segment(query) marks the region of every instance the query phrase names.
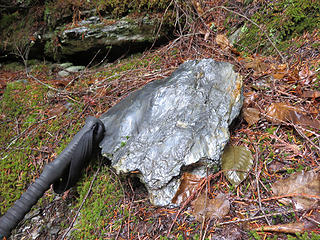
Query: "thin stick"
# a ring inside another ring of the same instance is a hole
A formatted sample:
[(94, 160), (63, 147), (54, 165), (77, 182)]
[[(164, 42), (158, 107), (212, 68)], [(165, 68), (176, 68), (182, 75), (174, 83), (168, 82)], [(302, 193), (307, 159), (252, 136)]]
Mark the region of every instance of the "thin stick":
[(206, 235), (208, 231), (209, 225), (210, 227), (211, 222), (213, 219), (214, 218), (210, 218), (206, 226), (206, 227), (202, 240), (205, 240)]
[(33, 79), (39, 83), (43, 85), (52, 90), (59, 92), (61, 92), (60, 90), (49, 85), (41, 81), (32, 75), (27, 72), (26, 71), (27, 77), (28, 77)]
[(178, 42), (180, 39), (184, 37), (188, 37), (197, 35), (201, 35), (201, 33), (192, 33), (188, 34), (182, 35), (177, 38), (171, 43), (170, 44), (168, 47), (168, 50), (172, 48), (176, 42)]
[[(86, 66), (85, 69), (81, 71), (81, 74), (71, 80), (64, 88), (65, 89), (69, 86), (75, 81), (80, 78), (84, 75), (84, 70), (85, 70), (89, 68), (89, 67), (95, 59), (99, 53), (100, 53), (101, 49), (99, 49), (91, 60)], [(110, 50), (109, 48), (109, 50), (106, 56), (107, 56)]]
[(260, 210), (264, 215), (266, 220), (268, 224), (268, 225), (272, 225), (271, 224), (266, 216), (265, 212), (262, 207), (260, 192), (260, 185), (259, 180), (260, 172), (262, 171), (258, 170), (258, 162), (259, 158), (258, 149), (256, 145), (255, 147), (255, 152), (256, 150), (255, 157), (255, 162), (256, 160), (255, 166), (256, 164), (255, 169), (255, 173), (257, 189), (258, 198), (258, 202)]
[(207, 181), (205, 187), (206, 185), (206, 192), (205, 190), (206, 195), (205, 202), (205, 213), (203, 217), (203, 224), (201, 228), (200, 237), (200, 239), (204, 240), (206, 235), (208, 224), (207, 225), (204, 234), (203, 231), (203, 227), (206, 219), (207, 211), (207, 206), (208, 202), (207, 204), (208, 196), (208, 189), (210, 192), (210, 188), (209, 186), (210, 182), (208, 176), (208, 166), (206, 169), (206, 179)]
[(229, 224), (237, 223), (242, 222), (254, 221), (262, 218), (275, 216), (280, 215), (292, 213), (303, 211), (305, 211), (302, 209), (299, 209), (295, 210), (289, 210), (285, 212), (280, 212), (268, 214), (265, 214), (261, 216), (257, 216), (249, 218), (236, 220), (232, 221), (225, 222), (219, 223), (215, 226), (221, 226)]
[(301, 130), (294, 125), (295, 130), (299, 133), (299, 135), (305, 139), (313, 146), (317, 149), (319, 150), (317, 151), (320, 151), (320, 147), (318, 146), (307, 137)]
[[(34, 123), (21, 132), (21, 133), (11, 139), (9, 145), (5, 147), (5, 151), (9, 149), (11, 145), (15, 144), (18, 139), (26, 132), (31, 128), (37, 124), (42, 123), (48, 121), (57, 117), (56, 115), (47, 119), (38, 121), (39, 122)], [(3, 160), (8, 156), (8, 155), (9, 154), (5, 155), (5, 156), (0, 159)]]
[(123, 223), (121, 220), (121, 224), (119, 228), (119, 229), (115, 238), (115, 240), (118, 240), (118, 238), (120, 234), (121, 229), (123, 225)]
[(310, 217), (306, 216), (305, 217), (305, 218), (314, 223), (318, 225), (320, 225), (320, 221), (318, 221)]
[(27, 77), (32, 78), (38, 82), (39, 83), (43, 85), (52, 90), (60, 92), (59, 91), (59, 90), (45, 83), (44, 83), (35, 77), (33, 75), (29, 74), (28, 67), (27, 62), (28, 64), (28, 57), (30, 49), (30, 45), (29, 47), (28, 45), (24, 53), (23, 54), (19, 47), (16, 47), (17, 50), (19, 54), (16, 54), (21, 57), (23, 61), (25, 66), (25, 70)]
[(303, 127), (290, 122), (286, 122), (280, 119), (273, 117), (270, 116), (262, 112), (259, 113), (266, 118), (269, 118), (276, 121), (280, 122), (280, 123), (285, 125), (294, 127), (297, 132), (298, 132), (300, 136), (306, 139), (306, 140), (320, 151), (320, 148), (311, 141), (301, 130), (303, 130), (311, 133), (318, 137), (320, 137), (320, 135), (315, 132), (310, 130)]
[(92, 180), (88, 190), (85, 197), (84, 198), (79, 208), (78, 209), (76, 214), (71, 223), (69, 227), (62, 237), (61, 239), (65, 239), (65, 238), (72, 228), (74, 223), (78, 217), (79, 214), (83, 206), (91, 191), (93, 186), (94, 181), (95, 181), (98, 174), (100, 170), (101, 165), (100, 167), (99, 165), (99, 167), (95, 173)]
[(290, 193), (292, 194), (288, 194), (279, 196), (275, 196), (268, 198), (260, 200), (263, 202), (266, 201), (275, 200), (283, 198), (294, 197), (303, 197), (311, 199), (315, 199), (320, 200), (320, 196), (316, 195), (311, 195), (303, 193)]
[(151, 49), (153, 48), (155, 44), (161, 29), (164, 21), (164, 17), (166, 14), (169, 8), (172, 4), (174, 1), (175, 0), (172, 0), (168, 5), (164, 12), (164, 14), (162, 16), (161, 21), (156, 34), (155, 37), (155, 39), (152, 44), (150, 48)]

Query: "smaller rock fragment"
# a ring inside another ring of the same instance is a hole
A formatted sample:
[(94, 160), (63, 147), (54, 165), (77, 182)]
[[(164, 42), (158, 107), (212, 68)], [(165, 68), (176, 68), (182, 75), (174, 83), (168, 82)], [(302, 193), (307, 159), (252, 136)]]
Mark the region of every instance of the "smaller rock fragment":
[(61, 77), (65, 77), (70, 75), (71, 74), (67, 71), (64, 70), (60, 71), (59, 70), (58, 75)]
[(65, 69), (72, 66), (73, 64), (69, 62), (67, 62), (65, 63), (59, 64), (59, 67), (63, 68), (64, 69)]
[(65, 71), (73, 73), (81, 71), (85, 69), (85, 67), (83, 66), (71, 66), (67, 68), (66, 67)]

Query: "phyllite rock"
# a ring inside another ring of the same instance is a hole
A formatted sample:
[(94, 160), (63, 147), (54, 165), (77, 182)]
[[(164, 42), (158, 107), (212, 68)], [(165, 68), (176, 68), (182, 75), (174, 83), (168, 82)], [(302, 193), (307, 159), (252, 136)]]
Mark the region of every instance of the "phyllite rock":
[(206, 166), (220, 166), (220, 157), (229, 138), (229, 125), (239, 113), (242, 105), (242, 81), (240, 75), (235, 73), (231, 64), (222, 62), (218, 62), (211, 59), (188, 61), (183, 63), (170, 77), (152, 82), (131, 94), (106, 112), (100, 118), (104, 124), (106, 131), (104, 139), (100, 144), (102, 155), (110, 159), (113, 167), (119, 173), (139, 172), (138, 176), (145, 185), (149, 193), (151, 202), (161, 206), (170, 204), (179, 186), (179, 180), (182, 172), (187, 170), (202, 176), (206, 173)]

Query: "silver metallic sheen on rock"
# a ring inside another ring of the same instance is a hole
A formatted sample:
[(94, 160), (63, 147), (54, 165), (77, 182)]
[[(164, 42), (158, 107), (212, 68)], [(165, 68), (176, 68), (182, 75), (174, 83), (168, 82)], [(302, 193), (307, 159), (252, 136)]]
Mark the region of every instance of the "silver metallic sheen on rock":
[(239, 74), (235, 73), (231, 64), (222, 62), (218, 62), (210, 59), (188, 61), (182, 64), (170, 77), (152, 82), (131, 94), (100, 117), (105, 126), (106, 132), (103, 140), (100, 144), (102, 154), (111, 160), (112, 166), (120, 173), (129, 173), (135, 171), (139, 172), (138, 176), (146, 186), (153, 204), (161, 206), (170, 204), (179, 186), (179, 180), (182, 173), (186, 169), (197, 175), (206, 176), (206, 166), (213, 166), (220, 167), (220, 157), (229, 138), (229, 125), (239, 113), (242, 105), (242, 80)]

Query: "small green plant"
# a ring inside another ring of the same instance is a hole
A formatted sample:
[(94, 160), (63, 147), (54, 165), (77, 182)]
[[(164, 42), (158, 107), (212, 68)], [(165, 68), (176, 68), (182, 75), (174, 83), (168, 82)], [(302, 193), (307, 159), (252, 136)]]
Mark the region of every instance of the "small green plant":
[(290, 168), (286, 169), (286, 170), (288, 174), (293, 174), (295, 171), (295, 169), (293, 168)]
[(250, 239), (260, 240), (261, 238), (261, 236), (255, 231), (249, 231), (250, 237), (251, 235)]
[(304, 232), (303, 234), (300, 233), (296, 233), (296, 237), (295, 237), (288, 235), (288, 240), (318, 240), (320, 239), (320, 235), (313, 232), (310, 233), (312, 234), (308, 234), (308, 232)]

